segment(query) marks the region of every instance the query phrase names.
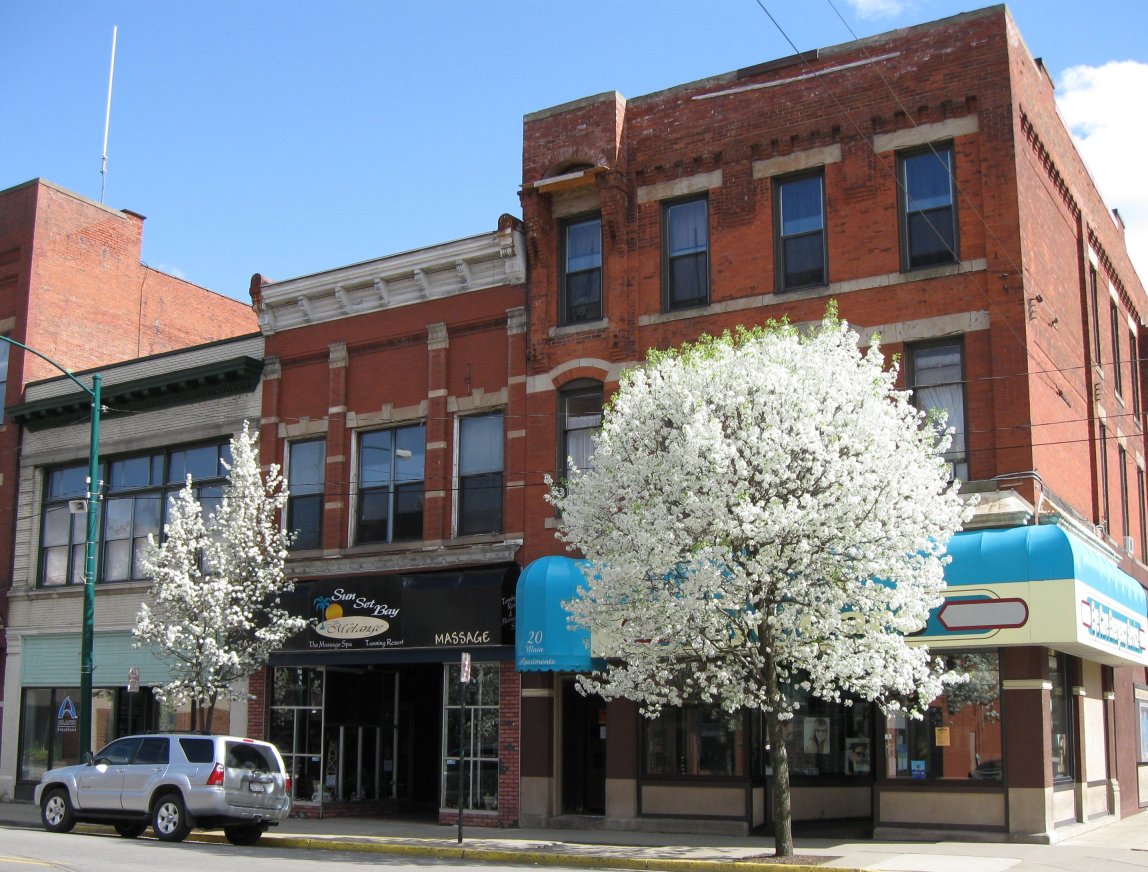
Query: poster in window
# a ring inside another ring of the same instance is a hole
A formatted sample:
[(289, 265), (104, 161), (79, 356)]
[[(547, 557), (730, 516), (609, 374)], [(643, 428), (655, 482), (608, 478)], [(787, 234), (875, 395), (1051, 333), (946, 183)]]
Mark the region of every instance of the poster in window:
[(826, 754), (830, 752), (829, 735), (829, 719), (822, 717), (806, 717), (804, 721), (804, 749), (806, 753), (815, 754)]
[(871, 770), (870, 743), (867, 738), (847, 738), (846, 743), (846, 774), (868, 774)]

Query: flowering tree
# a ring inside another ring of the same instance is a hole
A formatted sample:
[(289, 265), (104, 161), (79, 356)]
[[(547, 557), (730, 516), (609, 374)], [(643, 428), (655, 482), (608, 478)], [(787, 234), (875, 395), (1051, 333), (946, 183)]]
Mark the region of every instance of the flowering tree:
[(232, 440), (228, 482), (216, 511), (205, 514), (190, 481), (170, 504), (162, 545), (150, 538), (144, 566), (153, 583), (137, 617), (134, 645), (155, 644), (166, 653), (171, 664), (170, 681), (155, 690), (157, 698), (177, 705), (191, 702), (191, 729), (211, 728), (215, 706), (220, 698), (244, 699), (234, 683), (265, 665), (270, 651), (306, 625), (303, 618), (290, 616), (280, 605), (280, 596), (294, 588), (283, 573), (290, 537), (279, 526), (277, 517), (288, 497), (277, 467), (271, 467), (265, 481), (259, 467), (257, 437), (245, 426)]
[(944, 547), (967, 514), (941, 454), (949, 444), (895, 386), (896, 368), (888, 369), (875, 342), (865, 354), (858, 349), (858, 337), (831, 312), (809, 333), (777, 324), (650, 354), (647, 366), (627, 372), (605, 415), (591, 468), (551, 491), (549, 499), (561, 512), (561, 537), (590, 560), (580, 598), (566, 604), (573, 621), (606, 640), (606, 670), (580, 678), (582, 691), (636, 700), (648, 717), (666, 707), (698, 702), (731, 712), (747, 708), (763, 711), (773, 754), (776, 853), (792, 855), (789, 767), (783, 730), (796, 709), (795, 688), (826, 700), (868, 699), (890, 710), (921, 711), (952, 678), (924, 649), (905, 644), (941, 600)]

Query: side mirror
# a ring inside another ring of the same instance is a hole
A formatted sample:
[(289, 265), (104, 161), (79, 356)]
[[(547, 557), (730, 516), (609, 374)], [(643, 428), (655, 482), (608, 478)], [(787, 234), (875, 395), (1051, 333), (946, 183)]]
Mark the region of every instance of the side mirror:
[(89, 750), (83, 754), (83, 762), (88, 765), (92, 765), (94, 760), (93, 752)]

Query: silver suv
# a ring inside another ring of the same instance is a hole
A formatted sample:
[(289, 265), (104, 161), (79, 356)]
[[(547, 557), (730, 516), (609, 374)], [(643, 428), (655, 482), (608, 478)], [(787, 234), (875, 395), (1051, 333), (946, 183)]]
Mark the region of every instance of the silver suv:
[(43, 775), (34, 793), (44, 827), (52, 832), (69, 832), (77, 822), (112, 824), (121, 837), (138, 838), (150, 824), (159, 840), (177, 842), (186, 838), (192, 828), (221, 828), (232, 845), (251, 845), (258, 841), (264, 831), (286, 817), (290, 808), (290, 782), (277, 748), (269, 743), (246, 738), (190, 733), (132, 735), (112, 741), (86, 763), (49, 770)]

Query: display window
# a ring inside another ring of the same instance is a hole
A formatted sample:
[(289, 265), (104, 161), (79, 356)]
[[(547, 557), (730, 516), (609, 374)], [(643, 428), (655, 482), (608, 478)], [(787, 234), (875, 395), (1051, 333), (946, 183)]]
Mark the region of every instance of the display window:
[(999, 659), (996, 651), (966, 651), (941, 654), (946, 669), (968, 675), (968, 681), (947, 686), (946, 692), (933, 701), (919, 720), (902, 713), (894, 713), (887, 718), (885, 727), (884, 758), (879, 772), (889, 779), (1001, 781), (1003, 776), (1002, 757), (1002, 717), (1000, 701)]

